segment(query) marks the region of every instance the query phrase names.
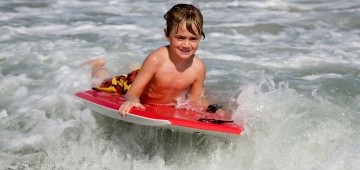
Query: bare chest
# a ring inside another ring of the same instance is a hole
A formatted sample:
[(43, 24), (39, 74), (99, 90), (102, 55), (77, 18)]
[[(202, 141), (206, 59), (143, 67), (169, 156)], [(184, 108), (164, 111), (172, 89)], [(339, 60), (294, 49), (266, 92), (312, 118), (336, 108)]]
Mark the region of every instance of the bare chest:
[(194, 74), (186, 71), (187, 72), (179, 72), (173, 71), (169, 71), (167, 72), (160, 72), (156, 74), (154, 78), (154, 82), (158, 89), (159, 88), (165, 90), (184, 90), (188, 89), (195, 80), (196, 79)]

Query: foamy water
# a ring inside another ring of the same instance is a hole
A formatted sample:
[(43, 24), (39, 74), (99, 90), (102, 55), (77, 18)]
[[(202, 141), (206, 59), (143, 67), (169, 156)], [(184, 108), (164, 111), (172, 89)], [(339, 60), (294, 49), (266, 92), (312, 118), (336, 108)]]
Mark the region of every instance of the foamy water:
[(4, 169), (260, 169), (359, 169), (360, 163), (360, 2), (355, 0), (337, 1), (289, 1), (279, 0), (257, 1), (194, 1), (204, 14), (206, 39), (202, 40), (198, 55), (207, 65), (206, 87), (208, 96), (216, 103), (222, 103), (232, 110), (234, 120), (245, 127), (245, 133), (241, 137), (231, 139), (184, 133), (131, 124), (105, 117), (86, 108), (73, 94), (90, 88), (90, 78), (89, 69), (78, 67), (81, 62), (99, 56), (104, 56), (110, 73), (125, 73), (138, 66), (150, 51), (167, 43), (162, 30), (165, 24), (163, 14), (176, 3), (165, 1), (148, 1), (138, 2), (113, 0), (91, 1), (27, 1), (23, 0), (9, 1), (2, 0), (0, 5), (0, 166)]

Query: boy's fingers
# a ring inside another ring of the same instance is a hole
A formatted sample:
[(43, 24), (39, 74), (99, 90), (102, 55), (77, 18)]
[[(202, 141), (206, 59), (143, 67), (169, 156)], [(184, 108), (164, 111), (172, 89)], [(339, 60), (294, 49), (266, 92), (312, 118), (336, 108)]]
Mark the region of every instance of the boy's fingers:
[(125, 117), (126, 114), (130, 112), (129, 111), (134, 107), (137, 107), (142, 109), (146, 109), (145, 108), (141, 103), (133, 102), (131, 103), (125, 103), (119, 108), (119, 112), (122, 117)]

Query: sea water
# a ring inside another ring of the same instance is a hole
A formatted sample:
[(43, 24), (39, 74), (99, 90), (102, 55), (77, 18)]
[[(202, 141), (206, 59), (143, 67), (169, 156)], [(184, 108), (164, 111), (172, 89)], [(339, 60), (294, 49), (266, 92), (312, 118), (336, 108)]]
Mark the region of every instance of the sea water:
[(168, 44), (163, 32), (165, 25), (163, 14), (178, 2), (156, 0), (137, 1), (121, 0), (11, 0), (0, 0), (0, 169), (215, 169), (360, 169), (360, 0), (291, 0), (221, 1), (184, 1), (199, 6), (204, 16), (206, 38), (202, 40), (197, 55), (207, 64), (206, 95), (215, 103), (220, 103), (232, 111), (234, 120), (246, 129), (240, 137), (227, 138), (185, 133), (131, 124), (109, 118), (89, 110), (74, 96), (75, 92), (90, 89), (91, 78), (89, 70), (79, 66), (83, 61), (102, 56), (106, 61), (106, 66), (112, 74), (126, 73), (142, 63), (143, 59), (154, 49)]

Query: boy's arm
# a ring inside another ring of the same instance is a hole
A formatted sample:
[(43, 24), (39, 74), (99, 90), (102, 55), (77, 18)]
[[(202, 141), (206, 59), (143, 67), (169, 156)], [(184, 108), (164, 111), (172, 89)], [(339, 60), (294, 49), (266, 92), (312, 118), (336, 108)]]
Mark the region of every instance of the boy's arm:
[(205, 97), (204, 99), (204, 83), (206, 75), (206, 67), (205, 65), (200, 59), (195, 70), (194, 75), (196, 75), (197, 76), (194, 82), (190, 87), (189, 92), (189, 98), (190, 104), (194, 107), (198, 107), (203, 108), (208, 106), (208, 102), (207, 101)]
[(157, 67), (156, 67), (159, 62), (159, 60), (157, 56), (153, 54), (150, 54), (144, 61), (141, 68), (138, 73), (129, 90), (125, 95), (124, 97), (125, 101), (121, 106), (119, 109), (119, 113), (123, 116), (131, 110), (131, 108), (136, 107), (143, 108), (144, 110), (144, 106), (140, 103), (140, 99), (139, 99), (145, 87), (148, 83), (155, 73)]
[[(208, 100), (204, 95), (204, 83), (206, 75), (206, 67), (203, 63), (202, 65), (195, 75), (198, 75), (195, 82), (191, 85), (189, 92), (189, 98), (191, 106), (197, 108), (209, 109), (209, 107), (214, 107), (214, 105), (210, 105), (209, 101)], [(231, 113), (227, 110), (224, 110), (221, 106), (217, 106), (217, 107), (214, 112), (223, 115), (229, 114)]]

